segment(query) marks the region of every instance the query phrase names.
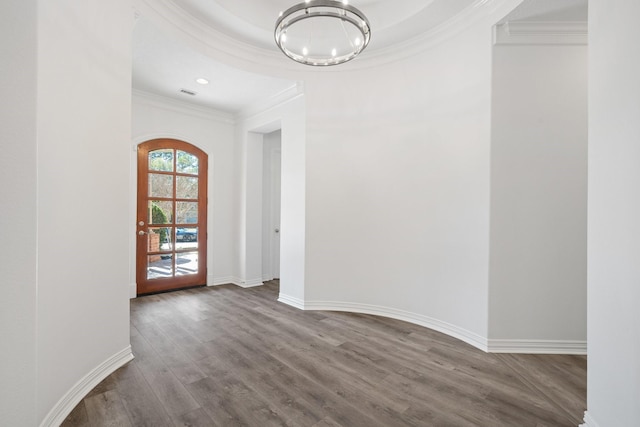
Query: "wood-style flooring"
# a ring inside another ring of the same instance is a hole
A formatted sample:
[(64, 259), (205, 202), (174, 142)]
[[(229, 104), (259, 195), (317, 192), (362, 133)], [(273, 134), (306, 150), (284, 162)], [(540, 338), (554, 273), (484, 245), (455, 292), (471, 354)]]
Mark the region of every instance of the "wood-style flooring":
[(70, 414), (62, 426), (260, 426), (368, 427), (383, 426), (467, 426), (508, 427), (576, 426), (581, 423), (586, 404), (586, 357), (578, 356), (487, 354), (449, 336), (409, 323), (368, 315), (333, 312), (302, 311), (277, 302), (278, 284), (275, 280), (259, 288), (244, 289), (231, 285), (187, 290), (138, 298), (131, 301), (131, 340), (135, 359), (104, 380)]

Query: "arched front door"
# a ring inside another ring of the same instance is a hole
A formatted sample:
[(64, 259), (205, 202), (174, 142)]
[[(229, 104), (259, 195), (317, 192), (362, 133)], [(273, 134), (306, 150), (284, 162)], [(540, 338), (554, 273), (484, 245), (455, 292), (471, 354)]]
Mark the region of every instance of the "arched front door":
[(136, 278), (138, 295), (165, 291), (206, 284), (207, 212), (207, 154), (187, 142), (171, 139), (154, 139), (138, 145), (138, 169)]

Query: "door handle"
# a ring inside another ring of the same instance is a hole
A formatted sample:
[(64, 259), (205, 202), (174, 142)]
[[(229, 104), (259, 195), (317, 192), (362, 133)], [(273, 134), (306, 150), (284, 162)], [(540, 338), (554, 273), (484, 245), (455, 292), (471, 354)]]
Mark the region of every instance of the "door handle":
[(146, 234), (150, 234), (149, 233), (141, 230), (138, 232), (138, 235), (142, 236)]

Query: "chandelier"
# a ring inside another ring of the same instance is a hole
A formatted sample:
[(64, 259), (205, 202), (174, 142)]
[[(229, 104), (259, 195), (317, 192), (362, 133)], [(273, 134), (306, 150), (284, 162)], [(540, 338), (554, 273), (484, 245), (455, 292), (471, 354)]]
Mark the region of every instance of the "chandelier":
[(317, 66), (329, 66), (344, 63), (354, 58), (366, 48), (369, 42), (371, 34), (369, 21), (361, 11), (348, 4), (348, 0), (337, 1), (329, 0), (307, 0), (302, 3), (296, 4), (280, 14), (276, 22), (274, 35), (276, 44), (284, 54), (295, 61), (306, 65)]

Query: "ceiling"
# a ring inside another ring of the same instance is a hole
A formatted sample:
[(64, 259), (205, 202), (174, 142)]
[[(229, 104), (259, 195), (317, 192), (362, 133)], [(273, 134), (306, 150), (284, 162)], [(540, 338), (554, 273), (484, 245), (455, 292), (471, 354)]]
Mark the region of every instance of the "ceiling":
[[(279, 12), (302, 0), (138, 0), (139, 9), (146, 5), (158, 12), (155, 16), (147, 16), (143, 11), (136, 23), (133, 35), (133, 89), (234, 114), (238, 114), (252, 105), (266, 101), (294, 87), (296, 81), (258, 74), (230, 66), (198, 51), (184, 39), (176, 36), (182, 30), (198, 28), (219, 34), (235, 46), (242, 46), (267, 55), (275, 55), (279, 53), (273, 39), (273, 29)], [(361, 57), (381, 52), (406, 40), (423, 36), (468, 10), (487, 2), (489, 0), (350, 0), (351, 4), (365, 13), (371, 24), (373, 38)], [(587, 0), (525, 0), (504, 21), (528, 20), (537, 21), (586, 21)], [(196, 83), (196, 78), (206, 78), (210, 84), (202, 85)], [(174, 32), (165, 31), (168, 23), (173, 26)], [(185, 94), (182, 89), (196, 94)], [(171, 21), (179, 15), (181, 20)], [(163, 21), (156, 17), (163, 16)]]
[[(135, 25), (133, 37), (133, 89), (234, 114), (249, 106), (270, 98), (296, 85), (292, 80), (270, 77), (241, 70), (214, 60), (194, 50), (182, 41), (163, 32), (148, 19), (141, 17)], [(201, 85), (195, 81), (199, 78), (209, 80), (209, 84)], [(192, 95), (181, 92), (182, 88), (196, 94)]]

